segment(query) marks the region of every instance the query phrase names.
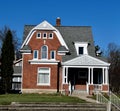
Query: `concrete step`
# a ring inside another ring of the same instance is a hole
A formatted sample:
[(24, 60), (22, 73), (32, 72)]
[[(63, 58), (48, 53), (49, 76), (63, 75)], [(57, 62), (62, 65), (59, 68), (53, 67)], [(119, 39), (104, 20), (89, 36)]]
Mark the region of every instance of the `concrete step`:
[(77, 111), (106, 111), (106, 105), (104, 104), (99, 104), (83, 103), (75, 103), (77, 104), (73, 103), (26, 103), (22, 104), (18, 103), (15, 104), (14, 102), (14, 104), (6, 106), (0, 106), (0, 111), (74, 111), (72, 110)]

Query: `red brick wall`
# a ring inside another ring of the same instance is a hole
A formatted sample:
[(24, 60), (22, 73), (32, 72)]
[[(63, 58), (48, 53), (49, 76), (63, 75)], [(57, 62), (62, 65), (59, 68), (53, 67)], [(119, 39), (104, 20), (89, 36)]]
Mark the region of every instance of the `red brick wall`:
[[(29, 60), (32, 60), (33, 58), (33, 53), (29, 54), (23, 54), (23, 73), (22, 88), (25, 89), (56, 89), (57, 87), (57, 81), (58, 65), (56, 64), (51, 64), (53, 65), (49, 64), (48, 65), (42, 64), (30, 64)], [(56, 60), (57, 60), (61, 61), (62, 57), (61, 56), (57, 54), (57, 49), (58, 51), (59, 46), (61, 46), (61, 45), (56, 35), (56, 34), (51, 31), (38, 31), (42, 34), (41, 35), (44, 33), (47, 33), (47, 35), (52, 32), (53, 34), (53, 39), (48, 39), (50, 38), (44, 39), (41, 37), (41, 39), (38, 39), (36, 36), (36, 34), (37, 32), (34, 33), (30, 41), (29, 42), (29, 46), (31, 47), (32, 51), (34, 50), (38, 50), (39, 52), (39, 59), (41, 59), (41, 53), (40, 55), (41, 46), (46, 45), (48, 46), (48, 59), (50, 59), (50, 51), (52, 50), (56, 50)], [(51, 71), (50, 74), (50, 86), (43, 86), (37, 85), (37, 75), (38, 67), (49, 67)], [(62, 77), (61, 72), (60, 74), (60, 81), (59, 83), (61, 84)], [(59, 88), (61, 88), (61, 86), (60, 84)]]

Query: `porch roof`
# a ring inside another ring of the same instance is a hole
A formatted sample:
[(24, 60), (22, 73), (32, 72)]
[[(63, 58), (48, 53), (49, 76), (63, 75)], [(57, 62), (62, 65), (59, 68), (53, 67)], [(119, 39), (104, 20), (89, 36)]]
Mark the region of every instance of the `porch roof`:
[(96, 58), (89, 55), (81, 55), (77, 57), (68, 61), (62, 63), (63, 66), (105, 66), (106, 67), (110, 65), (110, 64), (101, 60)]

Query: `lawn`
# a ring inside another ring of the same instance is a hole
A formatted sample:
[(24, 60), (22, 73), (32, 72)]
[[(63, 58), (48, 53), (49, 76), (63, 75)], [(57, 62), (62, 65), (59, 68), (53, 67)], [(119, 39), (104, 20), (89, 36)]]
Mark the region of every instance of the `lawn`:
[(55, 94), (6, 94), (4, 95), (0, 95), (0, 104), (4, 105), (11, 104), (11, 102), (24, 102), (22, 103), (27, 102), (62, 102), (77, 103), (83, 103), (87, 102), (76, 97), (72, 97), (63, 95)]

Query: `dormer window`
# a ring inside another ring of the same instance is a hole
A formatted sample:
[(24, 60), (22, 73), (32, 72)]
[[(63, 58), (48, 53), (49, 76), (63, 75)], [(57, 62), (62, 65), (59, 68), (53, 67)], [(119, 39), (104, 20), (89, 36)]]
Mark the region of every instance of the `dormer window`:
[(75, 46), (78, 57), (79, 55), (88, 54), (88, 50), (87, 49), (88, 43), (86, 42), (75, 42)]

